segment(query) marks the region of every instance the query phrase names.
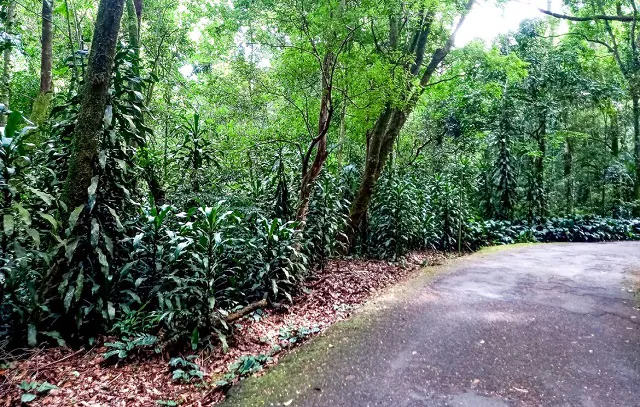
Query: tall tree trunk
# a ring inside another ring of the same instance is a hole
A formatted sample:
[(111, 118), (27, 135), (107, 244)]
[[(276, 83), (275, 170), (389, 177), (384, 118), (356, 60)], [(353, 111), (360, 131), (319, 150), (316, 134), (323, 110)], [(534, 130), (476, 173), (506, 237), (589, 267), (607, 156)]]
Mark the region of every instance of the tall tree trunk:
[(134, 66), (134, 70), (137, 75), (139, 72), (140, 40), (139, 14), (137, 14), (136, 7), (133, 0), (126, 0), (127, 16), (127, 29), (129, 41), (129, 44), (136, 54), (136, 58)]
[[(332, 98), (332, 77), (333, 67), (336, 62), (336, 57), (331, 51), (327, 51), (323, 60), (322, 67), (322, 93), (318, 126), (318, 135), (311, 143), (303, 161), (302, 178), (300, 190), (299, 206), (297, 212), (297, 219), (300, 223), (300, 228), (304, 227), (304, 223), (308, 214), (310, 197), (314, 184), (320, 173), (328, 155), (327, 148), (327, 134), (333, 113)], [(315, 156), (310, 168), (309, 163), (310, 157), (315, 147)]]
[(568, 136), (565, 140), (563, 162), (564, 160), (564, 165), (563, 172), (565, 184), (565, 196), (566, 212), (568, 215), (572, 215), (574, 210), (573, 173), (573, 148), (571, 139)]
[[(617, 165), (619, 163), (620, 149), (620, 138), (619, 127), (618, 112), (616, 108), (612, 106), (611, 120), (609, 132), (610, 137), (611, 153), (612, 157)], [(620, 205), (622, 200), (621, 187), (621, 182), (620, 178), (616, 173), (616, 177), (613, 183), (613, 197), (614, 205), (616, 206)]]
[[(136, 76), (140, 75), (140, 29), (142, 6), (142, 0), (126, 0), (126, 7), (127, 13), (126, 18), (127, 26), (126, 26), (129, 45), (133, 50), (135, 54), (133, 62), (133, 71)], [(156, 170), (155, 165), (148, 160), (144, 160), (148, 163), (143, 168), (145, 177), (152, 197), (155, 205), (160, 206), (164, 204), (166, 199), (166, 195), (160, 178)], [(134, 90), (142, 91), (141, 87)], [(147, 154), (146, 148), (142, 154)], [(144, 122), (144, 117), (142, 114), (141, 118)]]
[[(13, 65), (12, 56), (13, 46), (9, 46), (5, 48), (3, 56), (3, 68), (0, 89), (0, 103), (4, 105), (7, 109), (10, 101), (10, 93)], [(16, 4), (14, 0), (10, 0), (7, 7), (7, 13), (5, 17), (5, 30), (9, 35), (13, 35), (13, 27), (15, 23), (16, 13)], [(0, 126), (6, 126), (7, 120), (7, 114), (0, 114)]]
[(407, 116), (411, 110), (403, 110), (387, 106), (379, 118), (374, 128), (367, 136), (368, 143), (367, 156), (359, 190), (352, 204), (350, 212), (350, 227), (346, 234), (347, 238), (349, 239), (347, 243), (352, 244), (355, 236), (363, 220), (366, 216), (373, 194), (375, 186), (388, 159), (396, 138), (404, 124)]
[(31, 119), (36, 125), (40, 125), (44, 123), (48, 117), (50, 103), (53, 96), (52, 88), (53, 84), (52, 77), (53, 41), (53, 0), (42, 0), (42, 18), (41, 59), (40, 88), (39, 94), (35, 100), (32, 110)]
[(90, 52), (87, 73), (77, 123), (73, 135), (69, 168), (64, 191), (64, 200), (70, 210), (87, 203), (88, 194), (87, 190), (90, 185), (93, 174), (95, 158), (98, 154), (99, 141), (103, 128), (103, 120), (112, 73), (117, 39), (124, 7), (124, 0), (101, 0), (99, 6), (95, 29)]

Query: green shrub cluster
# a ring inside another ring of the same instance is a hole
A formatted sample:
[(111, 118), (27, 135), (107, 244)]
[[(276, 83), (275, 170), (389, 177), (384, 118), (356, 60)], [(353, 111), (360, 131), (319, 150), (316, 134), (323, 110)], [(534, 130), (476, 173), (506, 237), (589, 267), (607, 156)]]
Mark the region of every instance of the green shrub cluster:
[(507, 221), (491, 220), (470, 222), (467, 226), (467, 233), (469, 237), (468, 245), (472, 250), (483, 246), (530, 242), (597, 242), (635, 240), (640, 240), (640, 219), (625, 219), (607, 218), (593, 215), (591, 216), (576, 216), (568, 218), (553, 217), (545, 220), (537, 219), (532, 222), (524, 221)]
[[(138, 352), (178, 343), (190, 343), (193, 349), (216, 341), (225, 346), (230, 313), (259, 300), (290, 301), (310, 269), (347, 250), (340, 237), (348, 228), (348, 211), (359, 184), (358, 165), (324, 169), (314, 187), (305, 224), (295, 221), (296, 193), (300, 184), (299, 159), (294, 149), (279, 148), (275, 155), (248, 156), (250, 182), (230, 181), (211, 173), (221, 154), (213, 140), (206, 140), (209, 130), (197, 113), (181, 117), (173, 135), (182, 141), (171, 154), (166, 150), (162, 162), (146, 147), (151, 130), (145, 123), (142, 91), (146, 82), (132, 71), (135, 54), (123, 47), (116, 55), (115, 74), (86, 202), (74, 208), (66, 206), (65, 187), (73, 131), (77, 120), (79, 97), (73, 94), (53, 109), (50, 129), (36, 129), (18, 112), (10, 112), (0, 143), (0, 338), (8, 335), (15, 344), (90, 342), (103, 333), (116, 336), (106, 357), (124, 359)], [(483, 220), (481, 216), (521, 216), (529, 210), (512, 206), (511, 175), (507, 199), (498, 199), (489, 179), (479, 183), (468, 159), (434, 161), (434, 168), (416, 166), (399, 170), (391, 162), (376, 186), (369, 212), (359, 234), (355, 254), (399, 261), (410, 249), (473, 250), (483, 246), (519, 242), (582, 241), (586, 242), (639, 239), (640, 221), (592, 216), (525, 221)], [(156, 190), (161, 167), (165, 184), (173, 183), (175, 189)], [(490, 208), (498, 203), (505, 206), (498, 211)]]

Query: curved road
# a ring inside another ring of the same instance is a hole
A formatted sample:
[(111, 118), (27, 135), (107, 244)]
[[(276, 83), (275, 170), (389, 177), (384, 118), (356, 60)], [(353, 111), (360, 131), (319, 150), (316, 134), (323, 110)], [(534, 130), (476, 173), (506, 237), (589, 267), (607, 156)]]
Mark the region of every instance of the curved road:
[(367, 306), (349, 321), (335, 325), (326, 333), (286, 357), (263, 377), (249, 379), (233, 390), (225, 406), (327, 406), (331, 407), (404, 406), (459, 406), (463, 407), (544, 406), (630, 407), (640, 405), (640, 311), (631, 289), (640, 268), (640, 242), (622, 242), (601, 244), (555, 244), (519, 246), (483, 252), (454, 261), (434, 277), (426, 274), (399, 286)]

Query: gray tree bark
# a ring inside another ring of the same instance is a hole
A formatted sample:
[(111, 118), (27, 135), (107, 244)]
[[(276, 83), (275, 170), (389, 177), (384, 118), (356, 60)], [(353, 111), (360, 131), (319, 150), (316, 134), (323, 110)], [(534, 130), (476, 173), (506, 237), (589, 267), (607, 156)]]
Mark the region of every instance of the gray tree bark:
[[(9, 46), (4, 50), (3, 57), (3, 68), (0, 89), (0, 103), (4, 105), (7, 109), (10, 101), (10, 91), (13, 67), (12, 54), (13, 47)], [(16, 4), (14, 0), (10, 0), (7, 7), (7, 14), (5, 18), (5, 30), (9, 35), (13, 34), (13, 28), (16, 16)], [(0, 114), (0, 126), (6, 126), (7, 122), (7, 114)]]
[(34, 102), (31, 119), (35, 124), (40, 125), (45, 122), (48, 116), (49, 108), (53, 93), (52, 67), (53, 53), (53, 0), (42, 0), (42, 16), (41, 61), (40, 90), (39, 94)]

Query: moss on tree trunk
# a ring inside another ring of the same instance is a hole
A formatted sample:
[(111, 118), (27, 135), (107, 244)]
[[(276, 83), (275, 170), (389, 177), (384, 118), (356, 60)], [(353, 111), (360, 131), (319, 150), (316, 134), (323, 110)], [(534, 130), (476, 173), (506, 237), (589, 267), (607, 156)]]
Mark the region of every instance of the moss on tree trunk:
[(78, 122), (74, 131), (73, 136), (69, 169), (64, 192), (64, 200), (70, 210), (87, 202), (88, 195), (87, 190), (93, 176), (93, 168), (95, 159), (98, 154), (99, 141), (103, 128), (103, 121), (112, 71), (118, 34), (124, 6), (124, 0), (102, 0), (100, 4), (92, 43), (82, 100), (78, 116)]

